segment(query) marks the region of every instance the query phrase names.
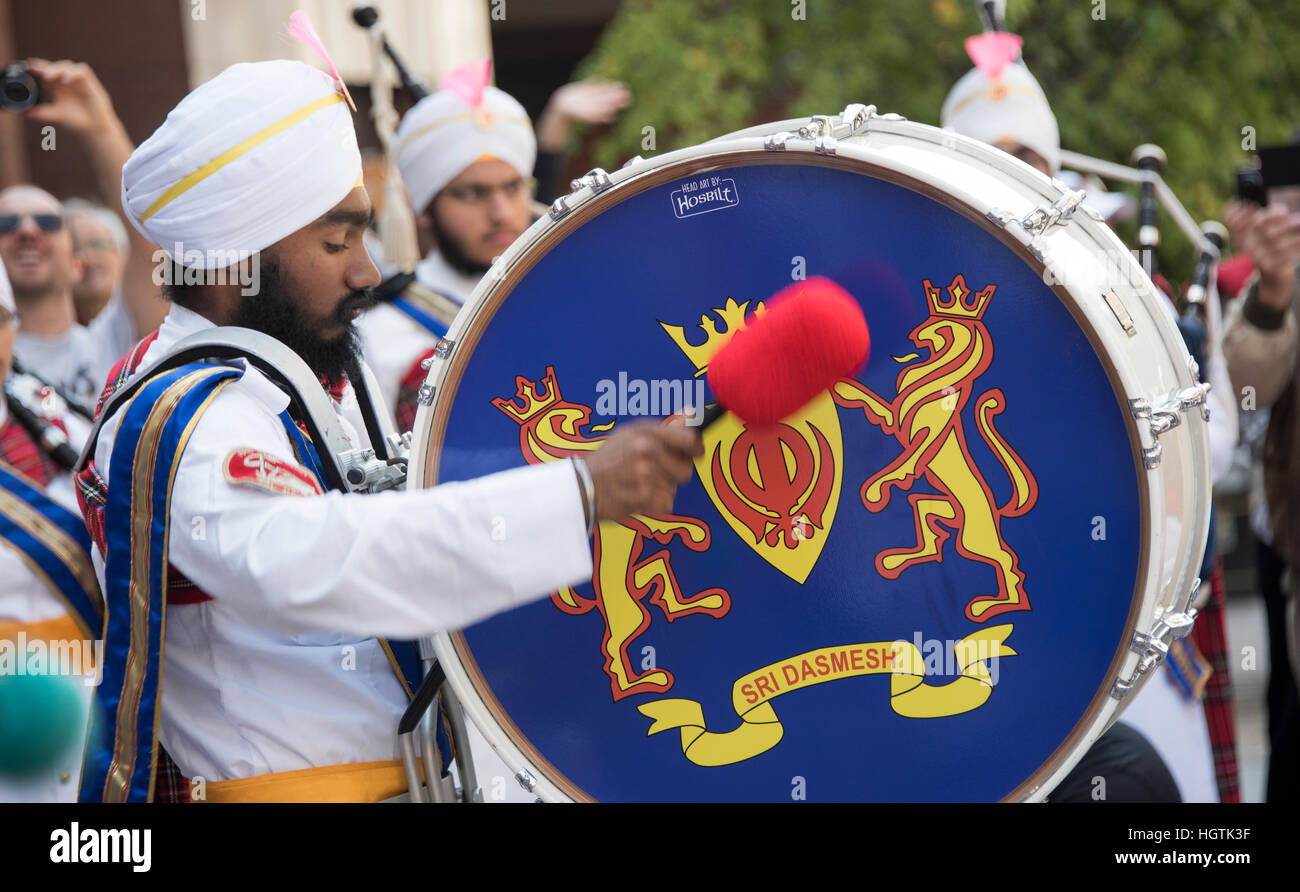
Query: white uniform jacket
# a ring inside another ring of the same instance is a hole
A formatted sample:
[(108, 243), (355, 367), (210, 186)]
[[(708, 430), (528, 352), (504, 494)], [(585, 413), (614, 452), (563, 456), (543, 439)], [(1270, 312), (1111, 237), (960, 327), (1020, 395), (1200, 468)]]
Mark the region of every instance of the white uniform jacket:
[[(169, 561), (210, 599), (168, 606), (164, 642), (161, 742), (185, 776), (219, 781), (327, 765), (397, 759), (396, 722), (408, 703), (376, 636), (408, 639), (468, 625), (591, 577), (592, 561), (579, 486), (568, 462), (526, 467), (421, 491), (356, 494), (288, 495), (232, 480), (225, 468), (233, 450), (253, 449), (286, 464), (298, 466), (279, 416), (289, 398), (254, 369), (220, 392), (194, 429), (176, 474), (170, 512)], [(212, 324), (181, 306), (173, 307), (139, 368), (145, 368), (181, 339)], [(112, 488), (111, 454), (120, 411), (105, 421), (93, 459)], [(365, 438), (342, 412), (354, 441)], [(96, 551), (96, 568), (103, 585), (104, 557)], [(356, 405), (349, 391), (342, 405)]]

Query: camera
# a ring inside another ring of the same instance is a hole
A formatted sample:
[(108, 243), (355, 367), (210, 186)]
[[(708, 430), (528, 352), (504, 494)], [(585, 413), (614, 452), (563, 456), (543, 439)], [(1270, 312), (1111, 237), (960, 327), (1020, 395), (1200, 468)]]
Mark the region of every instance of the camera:
[(1249, 165), (1243, 165), (1237, 169), (1236, 178), (1236, 197), (1242, 201), (1252, 203), (1262, 207), (1268, 205), (1263, 177), (1260, 171)]
[(40, 83), (28, 70), (25, 62), (17, 61), (6, 66), (0, 74), (0, 108), (15, 112), (22, 112), (42, 101)]

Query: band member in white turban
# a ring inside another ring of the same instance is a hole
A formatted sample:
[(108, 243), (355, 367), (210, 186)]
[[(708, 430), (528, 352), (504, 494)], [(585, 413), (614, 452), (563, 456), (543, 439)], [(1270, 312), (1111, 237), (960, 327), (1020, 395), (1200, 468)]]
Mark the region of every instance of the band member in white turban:
[(1049, 175), (1055, 175), (1060, 169), (1060, 143), (1058, 126), (1043, 90), (1023, 62), (1000, 58), (979, 58), (979, 64), (960, 79), (949, 93), (942, 107), (941, 126), (1002, 149)]
[[(236, 64), (185, 98), (169, 115), (161, 128), (133, 152), (123, 171), (122, 203), (135, 227), (186, 269), (222, 269), (238, 259), (238, 252), (259, 251), (302, 228), (337, 205), (361, 180), (361, 161), (348, 104), (328, 75), (302, 62), (280, 61)], [(244, 138), (232, 142), (232, 133)]]
[(400, 430), (410, 430), (416, 409), (416, 394), (423, 377), (419, 362), (428, 357), (455, 314), (491, 264), (532, 222), (531, 204), (535, 184), (531, 176), (537, 155), (537, 143), (526, 111), (516, 100), (488, 83), (489, 59), (462, 66), (442, 81), (440, 90), (417, 103), (403, 118), (396, 134), (397, 161), (415, 216), (423, 258), (361, 322), (366, 359), (373, 368)]
[[(166, 289), (174, 304), (156, 339), (135, 348), (110, 376), (111, 389), (141, 384), (129, 401), (107, 394), (91, 462), (79, 476), (107, 609), (104, 681), (98, 689), (110, 731), (85, 764), (82, 799), (115, 801), (166, 798), (154, 733), (185, 779), (201, 777), (204, 798), (251, 801), (374, 801), (407, 789), (394, 731), (408, 701), (384, 636), (413, 638), (475, 622), (590, 576), (592, 564), (586, 530), (599, 517), (670, 510), (676, 484), (689, 478), (699, 438), (683, 426), (632, 425), (592, 453), (585, 464), (551, 463), (424, 490), (366, 495), (335, 491), (318, 458), (329, 445), (305, 439), (288, 395), (249, 362), (144, 372), (185, 337), (225, 324), (254, 328), (281, 341), (332, 386), (337, 423), (353, 448), (369, 444), (349, 384), (358, 371), (354, 323), (381, 279), (362, 242), (375, 211), (360, 181), (361, 163), (341, 82), (296, 61), (235, 65), (189, 94), (125, 167), (122, 197), (133, 223), (169, 251), (188, 276)], [(221, 273), (232, 252), (259, 251), (256, 294)], [(626, 449), (652, 454), (641, 479)], [(491, 533), (503, 523), (512, 531), (503, 543)], [(325, 55), (309, 25), (306, 37)], [(165, 631), (166, 685), (161, 672)]]

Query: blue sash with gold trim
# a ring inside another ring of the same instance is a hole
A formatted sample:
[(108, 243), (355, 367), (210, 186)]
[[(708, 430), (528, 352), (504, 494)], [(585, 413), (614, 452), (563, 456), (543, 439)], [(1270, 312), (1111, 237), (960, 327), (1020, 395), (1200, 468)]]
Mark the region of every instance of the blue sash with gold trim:
[(418, 306), (412, 301), (400, 295), (390, 299), (391, 305), (439, 338), (444, 337), (448, 330), (448, 326), (442, 323), (431, 314)]
[(106, 539), (104, 657), (103, 679), (96, 695), (103, 724), (86, 757), (80, 793), (82, 801), (127, 802), (152, 800), (160, 709), (171, 487), (188, 439), (205, 409), (222, 389), (244, 373), (236, 368), (195, 363), (164, 372), (145, 384), (124, 408), (111, 454), (105, 522)]
[[(145, 384), (125, 406), (111, 454), (104, 529), (107, 541), (103, 680), (97, 691), (100, 724), (86, 758), (80, 792), (81, 801), (152, 801), (154, 790), (160, 716), (171, 491), (188, 439), (206, 409), (223, 388), (244, 374), (240, 368), (194, 363), (163, 372)], [(279, 416), (301, 464), (313, 473), (323, 490), (328, 488), (316, 449), (285, 411)], [(419, 665), (413, 646), (405, 642), (389, 649), (394, 670), (410, 692), (419, 681)], [(439, 726), (439, 745), (451, 753), (449, 742)]]
[(97, 639), (101, 632), (103, 601), (91, 559), (90, 542), (83, 519), (53, 501), (12, 466), (0, 460), (0, 546), (7, 546), (15, 550), (75, 618), (88, 638)]

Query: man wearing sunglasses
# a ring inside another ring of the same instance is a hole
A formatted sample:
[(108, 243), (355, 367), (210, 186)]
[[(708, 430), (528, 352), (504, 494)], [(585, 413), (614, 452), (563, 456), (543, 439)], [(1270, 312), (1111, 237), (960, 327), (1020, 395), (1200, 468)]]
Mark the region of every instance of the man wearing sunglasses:
[(83, 268), (62, 215), (61, 203), (47, 192), (31, 186), (15, 186), (0, 192), (0, 257), (10, 272), (15, 300), (22, 319), (21, 331), (16, 335), (15, 354), (24, 366), (84, 402), (91, 404), (116, 356), (110, 355), (83, 325), (77, 324), (71, 291), (81, 279)]
[[(14, 348), (17, 356), (27, 368), (92, 406), (113, 363), (123, 354), (118, 340), (78, 323), (73, 293), (82, 281), (84, 266), (60, 202), (46, 191), (23, 184), (0, 192), (0, 257), (7, 266), (22, 323)], [(34, 124), (54, 126), (57, 135), (71, 133), (82, 148), (100, 194), (115, 205), (121, 191), (121, 171), (133, 147), (104, 87), (87, 64), (57, 60), (27, 59), (28, 71), (39, 79), (48, 101), (29, 108), (24, 116)], [(137, 234), (131, 235), (123, 272), (123, 296), (135, 339), (159, 327), (167, 308), (154, 281), (154, 247)]]

